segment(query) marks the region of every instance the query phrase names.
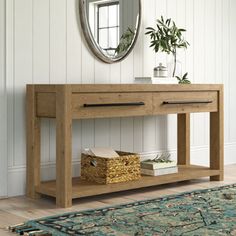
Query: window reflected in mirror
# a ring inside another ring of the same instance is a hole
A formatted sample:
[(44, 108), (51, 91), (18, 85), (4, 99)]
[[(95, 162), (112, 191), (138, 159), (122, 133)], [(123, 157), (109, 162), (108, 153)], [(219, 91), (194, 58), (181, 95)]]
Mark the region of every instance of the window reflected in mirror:
[(97, 4), (97, 20), (96, 29), (93, 31), (97, 31), (97, 33), (96, 38), (98, 43), (104, 52), (105, 51), (109, 56), (114, 56), (119, 43), (119, 28), (120, 30), (119, 23), (119, 1), (115, 1), (117, 2), (103, 3)]
[(140, 0), (83, 0), (86, 12), (85, 17), (88, 18), (82, 21), (87, 23), (88, 29), (91, 33), (86, 35), (92, 37), (93, 46), (89, 41), (90, 46), (97, 47), (96, 50), (103, 54), (99, 59), (108, 58), (108, 61), (104, 60), (104, 61), (109, 62), (119, 60), (127, 54), (131, 48), (136, 38), (137, 33), (139, 28), (140, 20)]

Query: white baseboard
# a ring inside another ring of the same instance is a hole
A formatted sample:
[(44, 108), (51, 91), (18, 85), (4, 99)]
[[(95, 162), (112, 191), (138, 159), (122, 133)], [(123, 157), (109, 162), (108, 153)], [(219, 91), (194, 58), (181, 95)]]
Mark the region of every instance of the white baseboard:
[[(26, 176), (26, 170), (25, 166), (19, 166), (15, 167), (8, 168), (8, 197), (23, 195), (25, 194)], [(208, 166), (209, 158), (209, 148), (206, 146), (200, 146), (198, 147), (193, 147), (191, 150), (191, 163), (206, 166)], [(236, 164), (236, 155), (235, 157), (236, 149), (236, 143), (225, 144), (225, 165)], [(41, 168), (41, 172), (42, 180), (44, 181), (48, 180), (55, 179), (55, 163), (44, 163)], [(161, 150), (155, 151), (150, 152), (140, 153), (142, 159), (154, 158), (158, 154), (164, 152)], [(80, 160), (73, 160), (73, 176), (80, 176)], [(173, 159), (176, 159), (177, 155), (176, 150), (168, 150), (172, 155)]]

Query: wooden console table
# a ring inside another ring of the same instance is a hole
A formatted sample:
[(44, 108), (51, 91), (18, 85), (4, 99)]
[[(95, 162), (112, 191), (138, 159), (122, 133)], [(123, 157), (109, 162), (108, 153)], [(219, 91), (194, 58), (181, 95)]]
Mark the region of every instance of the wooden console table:
[[(31, 198), (38, 198), (42, 194), (55, 197), (57, 205), (61, 207), (70, 207), (72, 204), (72, 199), (77, 198), (156, 185), (210, 176), (210, 180), (223, 181), (223, 156), (224, 152), (223, 137), (223, 85), (144, 85), (140, 84), (106, 85), (96, 85), (27, 85), (27, 196)], [(177, 174), (173, 174), (155, 177), (149, 176), (142, 176), (141, 180), (124, 183), (105, 185), (101, 185), (80, 180), (80, 178), (72, 178), (72, 119), (79, 119), (119, 117), (135, 116), (158, 115), (160, 114), (178, 114), (178, 145), (177, 143), (179, 172)], [(190, 164), (190, 114), (195, 112), (210, 112), (210, 159), (209, 168), (200, 166), (195, 166)], [(41, 182), (40, 175), (40, 122), (41, 118), (56, 118), (56, 181)]]

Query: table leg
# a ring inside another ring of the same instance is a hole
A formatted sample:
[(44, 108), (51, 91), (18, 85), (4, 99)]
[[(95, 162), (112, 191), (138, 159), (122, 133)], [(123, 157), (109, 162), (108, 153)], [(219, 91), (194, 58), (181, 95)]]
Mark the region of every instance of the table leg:
[(27, 113), (26, 112), (27, 118), (27, 135), (26, 133), (27, 139), (27, 174), (26, 185), (27, 191), (26, 189), (26, 194), (28, 197), (36, 199), (40, 197), (40, 196), (41, 195), (36, 192), (36, 187), (40, 185), (40, 124), (40, 119), (36, 117), (36, 109), (35, 111), (36, 104), (35, 106), (36, 101), (34, 87), (35, 86), (29, 85), (27, 87), (27, 97), (26, 101), (27, 101), (26, 105)]
[(190, 114), (178, 114), (177, 135), (177, 151), (178, 165), (190, 165)]
[(218, 112), (211, 112), (210, 115), (210, 167), (211, 169), (220, 170), (220, 174), (219, 175), (210, 177), (211, 182), (212, 181), (223, 181), (224, 179), (224, 126), (224, 116), (223, 111), (223, 90), (224, 89), (220, 90), (218, 95), (219, 99), (218, 98), (219, 103), (218, 108)]
[(72, 135), (72, 127), (71, 104), (71, 89), (69, 85), (58, 85), (56, 92), (56, 157), (56, 200), (57, 206), (62, 207), (72, 207), (72, 150), (71, 152), (72, 146), (72, 141), (71, 143)]

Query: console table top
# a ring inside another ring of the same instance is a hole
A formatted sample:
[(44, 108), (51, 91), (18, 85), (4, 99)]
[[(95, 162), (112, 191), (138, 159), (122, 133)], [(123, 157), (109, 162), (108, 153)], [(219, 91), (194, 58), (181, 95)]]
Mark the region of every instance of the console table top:
[(199, 91), (197, 90), (204, 91), (202, 90), (208, 91), (212, 91), (223, 90), (223, 84), (49, 84), (51, 85), (45, 84), (30, 84), (26, 86), (33, 86), (35, 90), (35, 92), (54, 92), (56, 91), (56, 87), (60, 86), (71, 87), (71, 91), (74, 92), (88, 93), (97, 92), (142, 92), (175, 91)]

